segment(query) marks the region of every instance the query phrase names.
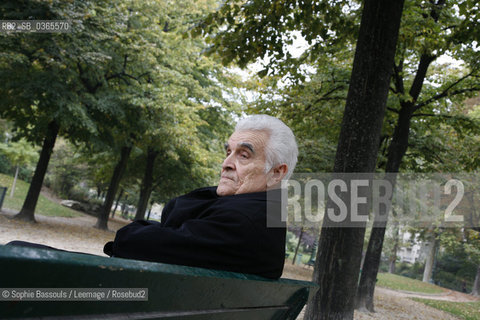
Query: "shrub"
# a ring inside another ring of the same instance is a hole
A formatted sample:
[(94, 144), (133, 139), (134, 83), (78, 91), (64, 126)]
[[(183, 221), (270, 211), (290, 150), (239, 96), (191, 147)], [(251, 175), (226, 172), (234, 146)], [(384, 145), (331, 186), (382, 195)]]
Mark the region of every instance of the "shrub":
[(417, 262), (413, 264), (411, 264), (406, 262), (402, 262), (398, 264), (397, 263), (396, 274), (400, 275), (414, 279), (421, 280), (423, 276), (423, 271), (424, 265)]
[(77, 186), (75, 186), (69, 190), (68, 199), (77, 201), (82, 202), (90, 202), (89, 199), (89, 195), (88, 190), (85, 189)]

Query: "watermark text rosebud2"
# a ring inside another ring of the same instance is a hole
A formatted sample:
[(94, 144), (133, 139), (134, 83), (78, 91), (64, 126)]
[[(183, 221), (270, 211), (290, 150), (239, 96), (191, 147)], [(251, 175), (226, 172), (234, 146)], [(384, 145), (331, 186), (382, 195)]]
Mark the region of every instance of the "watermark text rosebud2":
[(283, 181), (280, 200), (271, 198), (270, 200), (281, 201), (281, 221), (288, 224), (302, 225), (309, 224), (322, 224), (329, 227), (358, 227), (370, 222), (385, 223), (390, 220), (396, 220), (401, 223), (416, 227), (429, 227), (433, 225), (440, 227), (480, 227), (479, 217), (475, 216), (474, 208), (480, 206), (480, 179), (472, 174), (461, 173), (423, 174), (383, 174), (353, 173), (349, 174), (327, 173), (320, 174), (295, 174), (289, 181)]

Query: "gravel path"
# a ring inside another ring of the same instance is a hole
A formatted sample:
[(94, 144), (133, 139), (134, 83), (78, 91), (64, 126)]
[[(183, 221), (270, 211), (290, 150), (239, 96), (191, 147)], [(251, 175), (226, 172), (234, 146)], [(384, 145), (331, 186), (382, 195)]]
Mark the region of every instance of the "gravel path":
[(439, 294), (426, 294), (411, 292), (401, 291), (397, 291), (386, 288), (376, 287), (376, 293), (387, 295), (395, 295), (396, 297), (409, 298), (421, 298), (428, 299), (445, 301), (462, 302), (470, 302), (479, 301), (479, 298), (473, 297), (472, 295), (466, 294), (456, 291), (446, 289), (445, 293)]
[[(432, 299), (439, 298), (439, 296), (415, 294), (400, 293), (396, 291), (378, 287), (375, 290), (375, 296), (374, 300), (375, 312), (362, 311), (356, 310), (354, 314), (354, 320), (433, 320), (458, 320), (458, 318), (450, 314), (425, 305), (419, 302), (409, 299), (409, 297), (416, 297)], [(303, 320), (305, 309), (304, 307), (297, 320)], [(471, 299), (465, 299), (463, 296), (462, 301), (475, 301), (474, 297), (468, 297)], [(444, 298), (452, 298), (448, 293)], [(449, 299), (438, 299), (441, 300), (451, 300)]]
[(412, 300), (400, 295), (395, 291), (382, 288), (376, 288), (375, 301), (374, 300), (375, 313), (355, 311), (355, 320), (409, 320), (413, 319), (420, 320), (458, 320), (458, 318), (445, 312), (433, 308)]
[(103, 247), (105, 243), (114, 239), (115, 231), (130, 222), (120, 218), (110, 219), (108, 224), (109, 230), (105, 231), (93, 228), (96, 222), (96, 218), (85, 214), (79, 217), (70, 218), (35, 215), (36, 223), (30, 223), (11, 219), (16, 212), (7, 209), (3, 209), (0, 213), (0, 244), (5, 244), (14, 240), (20, 240), (42, 244), (65, 250), (76, 251), (99, 255), (103, 255)]

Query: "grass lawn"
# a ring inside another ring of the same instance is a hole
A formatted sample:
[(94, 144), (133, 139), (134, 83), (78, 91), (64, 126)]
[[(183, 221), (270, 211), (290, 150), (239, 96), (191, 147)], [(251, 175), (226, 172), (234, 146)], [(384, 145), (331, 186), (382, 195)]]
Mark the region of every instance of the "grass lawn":
[(401, 290), (405, 291), (425, 293), (432, 294), (441, 293), (445, 292), (445, 289), (435, 285), (406, 277), (401, 276), (387, 273), (378, 273), (377, 279), (378, 277), (377, 285), (381, 287), (389, 288), (395, 290)]
[(480, 320), (480, 302), (459, 302), (443, 301), (424, 299), (417, 298), (413, 298), (413, 300), (420, 302), (437, 309), (445, 311), (454, 315), (461, 319), (470, 320)]
[[(10, 194), (13, 181), (13, 177), (2, 174), (0, 174), (0, 187), (8, 187), (2, 207), (14, 210), (20, 210), (24, 201), (28, 190), (29, 184), (21, 180), (17, 180), (14, 196), (10, 198)], [(54, 202), (42, 195), (39, 196), (36, 208), (35, 213), (47, 216), (51, 216), (72, 217), (81, 216), (82, 214)]]

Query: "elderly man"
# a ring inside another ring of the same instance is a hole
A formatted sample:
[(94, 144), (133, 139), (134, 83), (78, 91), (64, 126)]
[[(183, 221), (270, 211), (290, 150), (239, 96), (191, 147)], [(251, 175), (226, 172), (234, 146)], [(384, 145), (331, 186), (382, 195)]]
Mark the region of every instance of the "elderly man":
[(254, 274), (269, 278), (278, 278), (282, 275), (285, 253), (285, 228), (267, 228), (267, 191), (279, 189), (282, 179), (288, 179), (296, 165), (298, 150), (293, 133), (281, 120), (265, 115), (255, 115), (239, 121), (233, 134), (225, 145), (226, 157), (223, 163), (220, 180), (218, 186), (198, 189), (170, 201), (163, 209), (161, 223), (148, 221), (136, 221), (118, 230), (114, 241), (105, 245), (104, 252), (110, 256), (200, 267)]

